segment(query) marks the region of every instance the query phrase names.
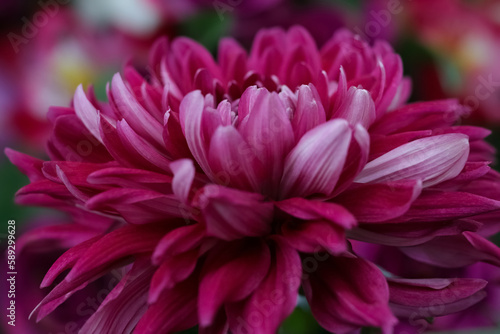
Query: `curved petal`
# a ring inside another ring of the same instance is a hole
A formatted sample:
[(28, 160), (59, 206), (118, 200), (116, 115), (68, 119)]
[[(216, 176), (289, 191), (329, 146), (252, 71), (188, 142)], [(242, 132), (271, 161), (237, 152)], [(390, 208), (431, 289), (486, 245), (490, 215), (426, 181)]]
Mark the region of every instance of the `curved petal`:
[(243, 242), (239, 241), (221, 245), (210, 251), (202, 269), (200, 281), (198, 307), (200, 326), (205, 327), (211, 325), (220, 307), (227, 303), (239, 301), (250, 295), (261, 283), (266, 276), (268, 272), (271, 261), (271, 257), (269, 248), (262, 240), (248, 240)]
[(259, 194), (246, 192), (215, 185), (207, 185), (198, 192), (196, 205), (200, 208), (206, 227), (207, 235), (217, 237), (227, 241), (247, 237), (262, 236), (271, 232), (272, 224), (272, 219), (274, 210), (272, 202), (265, 202), (263, 196)]
[(281, 190), (280, 197), (283, 198), (298, 196), (304, 197), (316, 194), (328, 195), (332, 194), (343, 169), (351, 139), (352, 132), (347, 121), (340, 119), (335, 119), (320, 125), (312, 129), (303, 136), (294, 149), (286, 157), (283, 176), (281, 183)]
[(481, 300), (486, 296), (486, 292), (483, 290), (487, 282), (481, 279), (460, 278), (450, 279), (393, 279), (388, 279), (390, 295), (389, 303), (395, 315), (399, 317), (411, 317), (412, 319), (427, 318), (446, 315), (461, 311), (475, 304)]
[(455, 177), (463, 170), (469, 154), (469, 143), (467, 135), (457, 134), (446, 134), (426, 138), (418, 139), (406, 144), (402, 145), (379, 157), (369, 162), (356, 178), (354, 182), (365, 183), (369, 183), (400, 180), (421, 179), (425, 188), (450, 179)]
[(272, 260), (269, 272), (250, 297), (239, 303), (231, 304), (226, 307), (232, 333), (250, 333), (273, 334), (277, 332), (281, 324), (292, 312), (297, 304), (298, 292), (300, 284), (300, 279), (302, 272), (300, 255), (296, 251), (280, 238), (276, 237), (273, 241), (272, 254)]
[(383, 183), (369, 184), (358, 184), (352, 187), (335, 198), (335, 201), (347, 209), (355, 216), (358, 221), (366, 223), (382, 222), (402, 215), (408, 210), (415, 199), (420, 195), (422, 183), (418, 180), (403, 180)]
[(363, 326), (373, 326), (382, 328), (383, 333), (391, 333), (393, 326), (397, 323), (397, 319), (393, 316), (388, 306), (389, 296), (389, 290), (385, 277), (374, 265), (360, 258), (336, 257), (330, 257), (329, 259), (321, 263), (316, 271), (304, 279), (303, 284), (304, 291), (314, 316), (322, 327), (329, 331), (341, 334), (351, 332)]

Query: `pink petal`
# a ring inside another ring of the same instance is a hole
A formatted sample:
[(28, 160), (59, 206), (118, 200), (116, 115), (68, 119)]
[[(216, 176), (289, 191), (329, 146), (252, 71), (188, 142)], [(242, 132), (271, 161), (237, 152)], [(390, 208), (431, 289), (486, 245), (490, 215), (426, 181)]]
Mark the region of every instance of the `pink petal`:
[(500, 201), (495, 200), (465, 192), (461, 192), (425, 191), (415, 200), (410, 208), (403, 216), (394, 219), (389, 222), (394, 223), (412, 221), (428, 222), (433, 221), (442, 221), (467, 217), (489, 212), (500, 209)]
[(200, 281), (198, 307), (200, 326), (204, 327), (208, 326), (212, 323), (217, 312), (222, 305), (227, 303), (239, 301), (250, 295), (261, 283), (266, 276), (268, 272), (271, 260), (269, 247), (263, 241), (250, 239), (244, 242), (240, 241), (221, 245), (210, 251), (203, 267)]
[(350, 124), (355, 125), (359, 123), (365, 128), (368, 128), (376, 119), (375, 105), (368, 91), (354, 87), (350, 87), (346, 95), (337, 110), (334, 111), (333, 118), (339, 118), (346, 119)]
[(158, 169), (165, 171), (170, 171), (169, 165), (170, 161), (163, 152), (160, 151), (136, 133), (125, 119), (117, 122), (117, 127), (116, 127), (118, 135), (124, 145), (130, 150), (134, 150), (147, 161)]
[(369, 183), (399, 180), (421, 179), (425, 188), (450, 179), (456, 177), (462, 170), (467, 160), (469, 152), (469, 145), (467, 136), (459, 134), (446, 134), (416, 140), (398, 147), (374, 160), (369, 162), (354, 181), (361, 183)]
[(189, 251), (182, 254), (170, 257), (164, 260), (155, 272), (150, 283), (148, 302), (150, 304), (157, 302), (159, 297), (164, 290), (173, 288), (178, 283), (187, 278), (194, 270), (196, 266), (198, 258), (198, 249), (193, 251)]
[(182, 101), (180, 107), (180, 121), (184, 135), (190, 150), (197, 162), (207, 175), (211, 175), (211, 170), (208, 164), (207, 154), (209, 142), (209, 138), (204, 138), (202, 134), (205, 126), (203, 118), (204, 110), (204, 99), (200, 91), (193, 91), (185, 96)]
[(305, 220), (312, 220), (325, 219), (339, 225), (340, 226), (348, 229), (354, 227), (356, 224), (356, 220), (352, 214), (343, 207), (335, 203), (303, 199), (304, 198), (291, 198), (283, 201), (275, 202), (275, 204), (278, 208), (294, 217)]
[(315, 194), (330, 195), (334, 190), (345, 163), (352, 133), (347, 121), (338, 119), (335, 119), (315, 127), (304, 135), (293, 150), (286, 157), (283, 177), (281, 183), (281, 198), (297, 196), (304, 197)]
[(193, 275), (189, 279), (177, 285), (171, 289), (165, 290), (159, 298), (157, 302), (149, 306), (147, 310), (140, 320), (133, 333), (142, 334), (175, 333), (186, 330), (196, 325), (197, 321), (197, 309), (196, 305), (198, 292), (198, 275)]
[(392, 314), (388, 306), (389, 296), (389, 290), (385, 277), (374, 265), (360, 258), (336, 257), (330, 257), (327, 261), (320, 264), (317, 270), (306, 277), (303, 282), (303, 287), (313, 315), (322, 327), (329, 331), (341, 334), (350, 332), (364, 326), (373, 326), (382, 328), (383, 333), (390, 333), (397, 320)]
[(325, 249), (332, 254), (339, 254), (346, 251), (346, 243), (345, 232), (343, 228), (328, 221), (322, 220), (311, 220), (309, 221), (295, 222), (285, 223), (281, 229), (284, 239), (294, 248), (303, 253), (316, 253)]
[(140, 260), (136, 260), (131, 270), (127, 273), (116, 287), (110, 292), (94, 314), (88, 319), (80, 330), (81, 333), (131, 333), (147, 309), (147, 293), (150, 279), (154, 270), (148, 261)]
[(212, 173), (208, 175), (217, 183), (237, 188), (243, 190), (260, 192), (263, 185), (263, 176), (264, 170), (261, 162), (252, 148), (247, 143), (237, 130), (232, 126), (220, 126), (215, 132), (211, 140), (209, 154), (209, 162)]
[(87, 129), (91, 132), (93, 136), (101, 142), (102, 140), (99, 128), (99, 112), (92, 104), (88, 99), (85, 93), (81, 84), (77, 88), (74, 97), (74, 108), (75, 112), (78, 117), (83, 123)]
[(6, 147), (5, 153), (11, 162), (13, 164), (24, 174), (29, 178), (31, 182), (33, 182), (44, 179), (44, 177), (41, 171), (43, 165), (43, 161), (13, 150)]
[(250, 193), (215, 185), (207, 185), (196, 195), (198, 196), (197, 205), (200, 209), (206, 225), (207, 235), (217, 237), (228, 241), (245, 237), (262, 236), (271, 233), (273, 213), (273, 204), (270, 202), (265, 202), (262, 195), (254, 193)]
[(459, 278), (453, 279), (388, 279), (390, 295), (390, 306), (396, 316), (401, 317), (411, 317), (412, 319), (427, 318), (446, 315), (464, 310), (480, 301), (486, 296), (486, 292), (483, 290), (487, 282), (481, 279)]
[(376, 244), (392, 246), (413, 246), (425, 243), (439, 236), (451, 236), (458, 235), (465, 231), (476, 231), (481, 227), (481, 223), (473, 220), (456, 220), (440, 222), (438, 223), (434, 221), (409, 223), (407, 222), (399, 224), (390, 223), (384, 224), (361, 224), (358, 228), (347, 231), (348, 238)]
[(128, 225), (124, 227), (107, 234), (89, 248), (79, 259), (75, 265), (65, 278), (66, 281), (73, 283), (86, 281), (100, 275), (103, 271), (108, 271), (114, 266), (134, 255), (153, 251), (157, 244), (168, 228), (163, 225), (158, 224), (156, 225), (151, 224), (147, 225)]
[(297, 104), (294, 115), (293, 114), (292, 124), (295, 136), (297, 141), (307, 132), (320, 124), (325, 123), (326, 119), (326, 115), (318, 93), (313, 85), (303, 85), (298, 88)]
[(97, 236), (81, 242), (80, 244), (74, 246), (68, 250), (62, 255), (58, 258), (47, 272), (40, 286), (42, 288), (49, 287), (60, 274), (66, 270), (72, 268), (78, 260), (90, 247), (93, 244), (101, 238), (101, 236)]
[(144, 138), (145, 140), (155, 142), (161, 145), (163, 143), (162, 134), (162, 124), (160, 123), (142, 107), (125, 83), (119, 74), (115, 74), (112, 79), (110, 100), (112, 101), (120, 114), (140, 137)]
[[(290, 121), (286, 113), (285, 106), (276, 93), (270, 93), (265, 89), (265, 94), (258, 92), (254, 93), (259, 95), (256, 99), (248, 116), (241, 120), (238, 130), (250, 147), (251, 151), (255, 154), (262, 164), (262, 168), (266, 171), (263, 182), (266, 187), (263, 191), (265, 193), (276, 195), (283, 172), (283, 162), (285, 157), (293, 146), (295, 141), (294, 135)], [(247, 94), (248, 90), (243, 94)]]
[(197, 224), (188, 225), (177, 228), (165, 235), (158, 243), (152, 256), (152, 260), (155, 265), (158, 265), (169, 256), (175, 256), (194, 249), (199, 246), (205, 234), (205, 229), (202, 224), (196, 223)]
[(371, 134), (381, 134), (386, 135), (399, 132), (417, 131), (450, 126), (454, 124), (460, 117), (467, 114), (468, 110), (452, 98), (447, 100), (441, 100), (411, 103), (389, 113), (387, 113), (377, 120), (370, 129)]
[(335, 198), (335, 202), (340, 204), (352, 213), (358, 221), (366, 223), (369, 222), (382, 222), (402, 215), (408, 210), (415, 199), (420, 195), (422, 184), (419, 180), (410, 180), (406, 181), (395, 181), (383, 183), (369, 184), (357, 184), (352, 187)]
[(278, 237), (273, 239), (273, 253), (272, 260), (269, 272), (262, 282), (252, 294), (249, 298), (241, 302), (226, 306), (231, 329), (233, 333), (252, 333), (273, 334), (277, 332), (281, 324), (292, 312), (296, 306), (302, 271), (301, 260), (297, 252), (280, 238)]
[(403, 247), (401, 249), (405, 254), (418, 261), (445, 268), (457, 268), (469, 265), (479, 261), (486, 262), (500, 267), (500, 248), (486, 239), (473, 232), (463, 232), (462, 235), (438, 237), (424, 244), (412, 247)]
[(352, 140), (347, 155), (346, 162), (335, 191), (332, 195), (332, 198), (341, 193), (350, 186), (357, 175), (359, 174), (366, 164), (370, 150), (370, 139), (368, 131), (359, 123), (354, 126)]
[(188, 159), (181, 159), (170, 163), (170, 168), (174, 175), (172, 182), (172, 189), (174, 193), (179, 199), (182, 203), (187, 204), (188, 198), (195, 174), (195, 168), (192, 160)]

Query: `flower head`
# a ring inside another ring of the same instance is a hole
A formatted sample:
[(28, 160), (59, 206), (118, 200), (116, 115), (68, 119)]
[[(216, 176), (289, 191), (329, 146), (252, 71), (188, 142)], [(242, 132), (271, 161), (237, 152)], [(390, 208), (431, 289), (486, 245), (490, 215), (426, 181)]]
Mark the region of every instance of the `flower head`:
[[(60, 225), (61, 233), (82, 234), (82, 242), (62, 255), (48, 272), (41, 286), (48, 287), (66, 270), (71, 269), (35, 309), (38, 319), (47, 315), (73, 293), (114, 268), (129, 265), (127, 274), (82, 328), (83, 333), (106, 332), (171, 333), (198, 325), (201, 332), (274, 333), (296, 306), (300, 285), (320, 326), (335, 333), (346, 333), (364, 326), (380, 327), (389, 334), (399, 317), (411, 317), (413, 311), (432, 307), (439, 296), (453, 295), (455, 300), (442, 300), (442, 315), (468, 307), (481, 299), (485, 281), (477, 279), (443, 281), (436, 278), (420, 280), (391, 277), (377, 265), (355, 254), (349, 239), (403, 248), (415, 259), (446, 265), (450, 254), (461, 250), (460, 264), (484, 261), (500, 265), (500, 250), (484, 237), (498, 231), (499, 176), (487, 166), (492, 152), (483, 139), (489, 131), (477, 127), (453, 126), (468, 110), (452, 100), (404, 104), (410, 92), (410, 82), (402, 76), (402, 62), (387, 43), (378, 41), (372, 47), (347, 31), (339, 31), (319, 50), (306, 30), (296, 26), (287, 31), (272, 29), (259, 32), (249, 54), (230, 38), (220, 41), (217, 63), (203, 47), (186, 38), (159, 41), (151, 51), (149, 75), (143, 76), (130, 66), (114, 77), (108, 89), (109, 102), (98, 101), (91, 90), (76, 89), (72, 108), (53, 108), (48, 115), (55, 127), (47, 147), (51, 160), (45, 162), (8, 150), (9, 158), (33, 181), (17, 193), (18, 203), (56, 207), (74, 215), (75, 225)], [(452, 236), (454, 240), (439, 246), (435, 237)]]

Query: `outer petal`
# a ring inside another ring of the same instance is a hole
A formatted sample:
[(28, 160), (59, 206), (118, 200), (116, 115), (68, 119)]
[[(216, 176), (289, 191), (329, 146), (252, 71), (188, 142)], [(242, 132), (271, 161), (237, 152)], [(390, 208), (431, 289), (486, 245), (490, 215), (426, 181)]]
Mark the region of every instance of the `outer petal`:
[(189, 279), (177, 285), (171, 289), (165, 290), (156, 303), (150, 305), (147, 311), (142, 317), (136, 327), (133, 333), (140, 334), (175, 333), (191, 328), (197, 324), (197, 312), (196, 305), (198, 290), (198, 275), (193, 274)]
[(355, 185), (335, 198), (335, 201), (351, 212), (359, 222), (382, 222), (402, 215), (408, 210), (415, 199), (420, 195), (421, 189), (421, 182), (418, 180), (406, 180), (383, 183)]
[(396, 316), (401, 317), (410, 317), (411, 319), (426, 318), (445, 315), (461, 311), (477, 303), (485, 297), (487, 293), (482, 289), (486, 286), (487, 282), (481, 279), (459, 278), (453, 279), (388, 279), (390, 295), (390, 306)]
[(203, 267), (201, 276), (198, 305), (200, 326), (205, 327), (211, 325), (220, 307), (224, 304), (241, 300), (249, 296), (261, 283), (266, 276), (268, 272), (271, 260), (269, 247), (260, 240), (250, 240), (246, 241), (239, 241), (223, 245), (211, 250)]
[(270, 202), (264, 202), (264, 197), (258, 194), (245, 192), (214, 185), (209, 185), (202, 188), (198, 194), (197, 206), (201, 209), (202, 215), (206, 225), (207, 235), (217, 237), (227, 241), (245, 237), (262, 236), (270, 233), (272, 225), (273, 209), (273, 204)]
[(85, 126), (92, 134), (92, 135), (102, 143), (102, 140), (100, 132), (98, 111), (96, 109), (88, 99), (83, 90), (82, 85), (79, 85), (76, 90), (74, 97), (75, 112), (76, 114)]
[(273, 243), (272, 260), (269, 272), (266, 277), (249, 298), (239, 303), (231, 304), (226, 307), (230, 324), (231, 331), (234, 333), (250, 333), (273, 334), (277, 332), (281, 324), (292, 312), (296, 306), (302, 270), (300, 257), (296, 251), (279, 237), (274, 239)]
[(424, 188), (456, 177), (461, 172), (467, 160), (469, 153), (469, 144), (467, 135), (457, 134), (446, 134), (425, 138), (419, 139), (403, 145), (383, 155), (368, 163), (363, 170), (354, 181), (361, 183), (368, 183), (410, 179), (422, 179)]
[(346, 251), (346, 245), (345, 232), (343, 228), (326, 220), (313, 220), (311, 221), (295, 222), (285, 223), (281, 228), (284, 238), (290, 245), (292, 247), (303, 253), (314, 253), (325, 250), (333, 254), (339, 254)]
[(305, 220), (312, 220), (325, 219), (345, 228), (353, 228), (356, 224), (356, 220), (352, 214), (343, 207), (335, 203), (303, 199), (304, 198), (291, 198), (286, 200), (275, 202), (275, 204), (278, 208), (294, 217)]
[(465, 231), (462, 235), (454, 236), (438, 237), (424, 244), (412, 247), (406, 247), (400, 248), (404, 253), (414, 259), (422, 262), (441, 267), (450, 268), (454, 268), (463, 267), (481, 261), (495, 265), (500, 267), (500, 248), (486, 239), (473, 232)]
[(281, 184), (281, 198), (297, 196), (303, 197), (316, 194), (328, 195), (332, 194), (343, 169), (351, 139), (352, 132), (347, 121), (338, 119), (327, 122), (316, 127), (305, 134), (294, 149), (290, 152), (285, 161), (284, 173)]
[(473, 216), (479, 214), (490, 212), (500, 209), (500, 201), (495, 200), (465, 192), (450, 192), (424, 190), (420, 196), (415, 200), (410, 208), (405, 214), (390, 221), (392, 223), (416, 221), (424, 222), (437, 221), (443, 221)]
[(148, 259), (137, 259), (132, 268), (123, 278), (117, 286), (110, 292), (94, 314), (89, 318), (81, 329), (79, 333), (85, 334), (98, 333), (131, 333), (147, 309), (147, 293), (149, 284), (154, 268), (150, 264)]
[(202, 224), (196, 223), (197, 224), (188, 225), (180, 227), (168, 233), (159, 241), (152, 258), (154, 264), (158, 265), (165, 259), (169, 257), (178, 255), (185, 252), (192, 250), (199, 246), (205, 234), (205, 230)]
[(389, 292), (386, 280), (380, 271), (372, 264), (360, 258), (331, 257), (326, 262), (322, 262), (317, 271), (304, 280), (303, 285), (306, 297), (311, 307), (312, 313), (322, 327), (329, 331), (342, 334), (351, 332), (363, 326), (372, 326), (381, 327), (384, 333), (391, 333), (394, 325), (397, 321), (388, 308)]
[(163, 137), (162, 139), (163, 128), (162, 124), (158, 121), (142, 107), (125, 83), (119, 74), (115, 74), (112, 80), (110, 99), (114, 104), (120, 115), (122, 117), (126, 120), (137, 134), (148, 141), (155, 142), (161, 145), (163, 144)]

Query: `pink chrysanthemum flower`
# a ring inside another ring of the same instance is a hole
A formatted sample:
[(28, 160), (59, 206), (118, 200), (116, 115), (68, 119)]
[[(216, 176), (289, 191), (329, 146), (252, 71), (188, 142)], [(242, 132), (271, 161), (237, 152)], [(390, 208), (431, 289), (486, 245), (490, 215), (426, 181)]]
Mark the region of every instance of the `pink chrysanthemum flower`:
[[(401, 60), (384, 41), (370, 46), (346, 31), (339, 32), (319, 50), (308, 33), (297, 26), (287, 31), (275, 29), (260, 31), (248, 55), (233, 39), (221, 40), (217, 63), (203, 47), (186, 38), (158, 42), (151, 53), (149, 75), (143, 76), (128, 66), (122, 75), (116, 73), (108, 89), (109, 103), (97, 101), (92, 92), (77, 88), (72, 108), (53, 108), (48, 116), (55, 126), (47, 147), (51, 160), (44, 162), (13, 151), (6, 151), (12, 162), (31, 178), (31, 183), (17, 193), (17, 202), (58, 208), (73, 214), (76, 224), (60, 225), (41, 235), (75, 244), (52, 265), (41, 285), (45, 288), (57, 283), (33, 312), (41, 320), (78, 290), (117, 267), (125, 267), (128, 272), (81, 329), (81, 333), (172, 333), (198, 325), (200, 333), (275, 333), (284, 319), (295, 309), (299, 295), (304, 294), (319, 325), (334, 333), (347, 333), (365, 326), (379, 327), (388, 334), (400, 318), (427, 318), (463, 310), (483, 298), (485, 281), (478, 279), (407, 279), (393, 275), (355, 253), (348, 239), (398, 247), (417, 260), (436, 263), (456, 261), (463, 265), (481, 261), (500, 265), (500, 250), (485, 238), (499, 230), (500, 177), (488, 167), (493, 150), (482, 139), (489, 134), (486, 129), (453, 125), (469, 111), (451, 100), (404, 104), (410, 92), (409, 81), (403, 78)], [(461, 254), (454, 260), (450, 254)]]

